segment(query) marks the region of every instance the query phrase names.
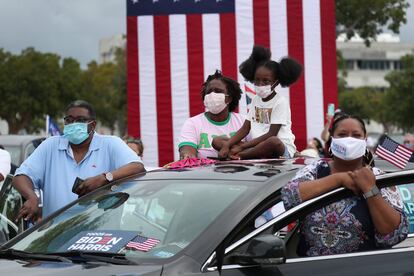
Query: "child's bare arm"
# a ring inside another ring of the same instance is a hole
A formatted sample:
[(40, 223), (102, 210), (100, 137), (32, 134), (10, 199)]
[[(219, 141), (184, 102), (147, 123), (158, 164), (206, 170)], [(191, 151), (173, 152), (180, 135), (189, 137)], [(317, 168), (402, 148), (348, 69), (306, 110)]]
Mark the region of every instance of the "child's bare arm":
[(271, 125), (268, 132), (256, 138), (242, 144), (241, 146), (243, 150), (246, 149), (253, 147), (269, 138), (269, 137), (276, 136), (277, 136), (281, 126), (280, 124), (271, 124)]
[(241, 128), (237, 131), (235, 135), (231, 137), (228, 141), (224, 142), (222, 147), (218, 155), (221, 158), (227, 158), (231, 147), (234, 145), (239, 143), (243, 138), (247, 136), (250, 131), (250, 121), (246, 120), (245, 121)]

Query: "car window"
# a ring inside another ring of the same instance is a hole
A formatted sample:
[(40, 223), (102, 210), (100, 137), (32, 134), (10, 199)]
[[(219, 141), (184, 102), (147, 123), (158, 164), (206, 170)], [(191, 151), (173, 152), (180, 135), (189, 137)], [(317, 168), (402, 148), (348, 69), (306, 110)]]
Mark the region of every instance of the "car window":
[(17, 215), (19, 210), (22, 205), (22, 197), (15, 188), (11, 185), (12, 177), (11, 175), (8, 175), (5, 180), (2, 187), (0, 194), (0, 244), (4, 243), (14, 237), (23, 230), (22, 221), (16, 222)]
[(93, 242), (89, 242), (88, 237), (95, 237), (95, 242), (99, 237), (108, 236), (115, 237), (116, 243), (121, 237), (125, 241), (132, 241), (133, 237), (150, 239), (153, 243), (148, 250), (129, 250), (125, 243), (119, 248), (114, 246), (117, 252), (122, 252), (132, 259), (147, 258), (165, 258), (172, 257), (183, 249), (190, 243), (203, 231), (231, 204), (249, 189), (254, 189), (232, 181), (233, 184), (211, 183), (196, 183), (192, 181), (178, 180), (169, 180), (167, 181), (150, 181), (125, 183), (119, 186), (113, 184), (111, 191), (103, 190), (83, 198), (77, 203), (35, 230), (11, 247), (15, 249), (39, 253), (65, 252), (72, 250), (103, 251), (112, 249), (108, 247), (101, 247)]
[(24, 150), (24, 158), (23, 162), (26, 159), (32, 154), (36, 147), (35, 146), (33, 143), (34, 142), (31, 142), (27, 144)]
[(414, 233), (414, 183), (398, 186), (398, 190), (404, 205), (404, 211), (407, 216), (409, 224), (409, 233), (412, 234)]
[[(250, 215), (250, 221), (244, 224), (242, 227), (251, 231), (240, 239), (240, 234), (233, 237), (226, 248), (226, 254), (223, 261), (224, 265), (235, 265), (232, 262), (232, 255), (244, 252), (249, 240), (261, 234), (269, 233), (280, 236), (285, 241), (287, 258), (294, 258), (298, 257), (296, 251), (298, 244), (299, 231), (301, 220), (310, 212), (321, 208), (333, 202), (353, 195), (347, 190), (341, 188), (337, 190), (326, 194), (314, 199), (305, 202), (295, 207), (276, 216), (255, 230), (251, 230), (257, 220), (257, 214)], [(402, 173), (392, 173), (380, 176), (376, 183), (380, 187), (387, 187), (395, 185), (400, 189), (400, 194), (405, 193), (405, 199), (406, 211), (410, 211), (409, 206), (413, 206), (411, 194), (412, 184), (407, 185), (407, 183), (414, 183), (414, 171)], [(258, 212), (262, 215), (270, 210), (268, 206), (270, 202), (266, 202), (262, 204), (262, 211)], [(280, 204), (281, 198), (276, 196), (273, 200), (272, 205)], [(241, 229), (235, 229), (239, 233), (249, 232)], [(411, 236), (406, 240), (410, 241), (412, 238)], [(213, 264), (215, 263), (213, 259)]]

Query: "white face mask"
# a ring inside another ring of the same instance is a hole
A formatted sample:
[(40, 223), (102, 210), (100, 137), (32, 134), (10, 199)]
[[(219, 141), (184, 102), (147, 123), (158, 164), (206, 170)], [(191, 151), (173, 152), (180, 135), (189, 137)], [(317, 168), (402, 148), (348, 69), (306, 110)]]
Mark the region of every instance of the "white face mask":
[(357, 159), (361, 157), (365, 154), (366, 150), (366, 139), (359, 139), (352, 137), (346, 137), (344, 138), (332, 138), (331, 148), (330, 146), (331, 151), (334, 156), (343, 160), (353, 160)]
[(208, 111), (212, 113), (213, 114), (217, 114), (224, 110), (225, 109), (227, 105), (225, 101), (225, 99), (226, 95), (222, 93), (217, 93), (213, 91), (213, 92), (210, 93), (204, 96), (204, 104)]
[(272, 85), (266, 85), (262, 86), (255, 86), (255, 91), (258, 96), (263, 99), (266, 98), (273, 92)]

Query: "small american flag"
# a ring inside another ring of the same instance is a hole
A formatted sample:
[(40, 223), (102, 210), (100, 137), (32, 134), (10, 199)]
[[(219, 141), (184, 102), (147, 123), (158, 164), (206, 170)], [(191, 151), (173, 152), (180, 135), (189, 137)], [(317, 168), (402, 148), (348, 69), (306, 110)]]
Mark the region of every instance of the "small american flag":
[(376, 155), (389, 162), (401, 169), (404, 169), (412, 155), (413, 155), (413, 151), (407, 148), (393, 140), (386, 135), (384, 135), (380, 140), (377, 147), (376, 152), (375, 150)]
[(144, 237), (138, 235), (132, 240), (127, 243), (126, 248), (129, 249), (133, 249), (145, 252), (147, 252), (159, 243), (160, 241), (156, 239)]

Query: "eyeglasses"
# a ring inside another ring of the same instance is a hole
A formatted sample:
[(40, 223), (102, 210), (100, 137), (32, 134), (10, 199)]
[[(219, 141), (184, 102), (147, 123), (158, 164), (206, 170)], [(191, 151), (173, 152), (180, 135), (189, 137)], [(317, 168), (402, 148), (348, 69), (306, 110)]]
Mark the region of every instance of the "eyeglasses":
[(70, 116), (66, 116), (62, 119), (64, 119), (64, 124), (81, 123), (86, 123), (94, 119), (91, 118), (85, 117), (76, 117)]

